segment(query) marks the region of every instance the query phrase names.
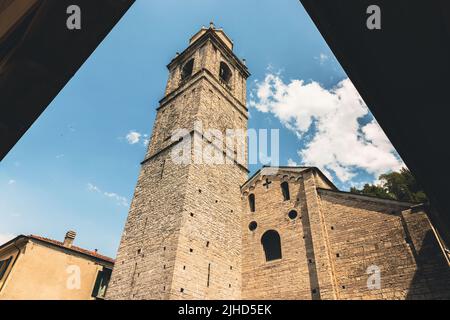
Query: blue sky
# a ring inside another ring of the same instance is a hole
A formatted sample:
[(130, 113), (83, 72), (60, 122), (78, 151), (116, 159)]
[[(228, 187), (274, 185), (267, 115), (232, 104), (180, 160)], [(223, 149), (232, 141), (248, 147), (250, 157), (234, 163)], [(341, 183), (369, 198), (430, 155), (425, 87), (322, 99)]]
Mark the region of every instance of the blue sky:
[[(151, 132), (158, 102), (162, 97), (167, 77), (166, 65), (176, 53), (185, 49), (189, 38), (203, 25), (208, 25), (211, 19), (234, 40), (236, 56), (246, 59), (252, 75), (248, 82), (248, 97), (250, 108), (249, 128), (280, 128), (280, 161), (282, 165), (300, 163), (322, 166), (341, 189), (367, 182), (373, 182), (380, 172), (398, 168), (401, 162), (372, 119), (356, 96), (351, 84), (307, 14), (298, 1), (249, 0), (243, 1), (194, 0), (186, 1), (179, 0), (157, 1), (137, 0), (135, 4), (49, 106), (43, 114), (0, 164), (0, 241), (19, 234), (37, 234), (60, 240), (68, 229), (77, 230), (76, 244), (114, 257), (126, 218), (140, 166), (146, 150), (143, 141)], [(141, 134), (138, 142), (131, 144), (127, 136), (132, 131)], [(351, 143), (358, 143), (352, 150), (356, 156), (349, 160), (347, 149)], [(342, 132), (342, 123), (354, 122), (354, 129)], [(340, 147), (337, 136), (349, 137), (344, 146)], [(353, 111), (341, 114), (348, 104), (353, 106)], [(358, 157), (358, 149), (368, 157)], [(326, 156), (319, 155), (316, 150), (321, 150)], [(259, 166), (250, 166), (252, 172)]]

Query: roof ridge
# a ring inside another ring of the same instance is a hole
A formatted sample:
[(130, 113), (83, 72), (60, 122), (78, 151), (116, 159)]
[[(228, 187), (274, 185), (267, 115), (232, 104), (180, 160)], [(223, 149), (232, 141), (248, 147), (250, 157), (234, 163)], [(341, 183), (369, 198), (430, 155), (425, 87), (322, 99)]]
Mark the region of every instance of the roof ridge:
[(49, 238), (37, 235), (31, 234), (27, 236), (30, 238), (46, 242), (57, 246), (66, 249), (77, 252), (83, 254), (88, 255), (92, 257), (97, 258), (113, 263), (115, 262), (115, 259), (109, 257), (101, 254), (97, 252), (94, 250), (85, 249), (77, 246), (72, 245), (74, 246), (68, 247), (64, 246), (63, 242)]

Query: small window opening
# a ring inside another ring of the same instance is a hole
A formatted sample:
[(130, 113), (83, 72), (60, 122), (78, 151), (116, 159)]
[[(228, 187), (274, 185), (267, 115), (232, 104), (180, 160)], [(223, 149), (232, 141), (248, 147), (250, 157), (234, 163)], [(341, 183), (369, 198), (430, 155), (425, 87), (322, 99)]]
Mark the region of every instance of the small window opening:
[(194, 59), (191, 59), (187, 62), (186, 62), (182, 69), (181, 78), (181, 80), (185, 80), (190, 76), (191, 76), (193, 71)]
[(97, 299), (102, 300), (105, 298), (106, 290), (108, 286), (111, 276), (112, 270), (110, 269), (105, 268), (99, 272), (98, 271), (97, 276), (91, 296)]
[(220, 64), (220, 66), (219, 77), (222, 83), (228, 86), (230, 85), (230, 81), (232, 76), (232, 72), (231, 70), (226, 63), (222, 61)]
[(281, 187), (284, 200), (285, 201), (290, 200), (289, 187), (289, 186), (288, 182), (283, 182), (282, 184), (281, 182)]
[(288, 217), (292, 220), (296, 219), (298, 215), (297, 212), (298, 211), (292, 210), (288, 213)]
[(251, 221), (253, 222), (250, 222), (248, 227), (250, 231), (252, 231), (256, 230), (257, 226), (257, 222), (255, 221)]
[(254, 194), (250, 194), (248, 197), (248, 198), (250, 209), (251, 212), (255, 212), (255, 196)]
[(210, 275), (211, 267), (211, 263), (208, 264), (208, 268), (207, 283), (207, 287), (209, 287), (210, 283)]

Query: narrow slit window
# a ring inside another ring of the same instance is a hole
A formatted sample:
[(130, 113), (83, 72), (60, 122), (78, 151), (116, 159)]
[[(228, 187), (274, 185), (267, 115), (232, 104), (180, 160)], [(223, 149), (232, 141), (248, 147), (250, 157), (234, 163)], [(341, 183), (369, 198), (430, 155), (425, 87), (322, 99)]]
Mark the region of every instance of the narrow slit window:
[(250, 194), (248, 198), (249, 202), (250, 211), (253, 212), (255, 212), (255, 198), (254, 194)]
[(290, 200), (289, 186), (288, 182), (283, 182), (282, 184), (281, 182), (281, 187), (284, 201), (289, 200)]
[(210, 283), (210, 275), (211, 267), (211, 263), (208, 264), (208, 268), (207, 283), (207, 287), (209, 287)]

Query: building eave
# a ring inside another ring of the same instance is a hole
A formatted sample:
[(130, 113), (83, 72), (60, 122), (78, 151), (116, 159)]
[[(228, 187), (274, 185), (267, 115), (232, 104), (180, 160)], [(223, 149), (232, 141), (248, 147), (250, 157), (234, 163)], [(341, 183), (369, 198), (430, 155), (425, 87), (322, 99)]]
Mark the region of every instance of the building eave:
[(261, 174), (264, 169), (272, 169), (277, 170), (279, 169), (289, 171), (289, 170), (296, 171), (306, 172), (311, 170), (318, 174), (329, 184), (332, 189), (338, 190), (336, 186), (316, 167), (302, 166), (263, 166), (252, 175), (241, 187), (241, 191), (244, 189), (255, 180), (259, 179), (258, 178)]
[(109, 257), (89, 251), (89, 250), (85, 249), (75, 246), (72, 248), (66, 247), (61, 244), (57, 243), (58, 241), (37, 236), (32, 235), (26, 236), (28, 235), (19, 235), (0, 246), (0, 251), (13, 244), (18, 242), (19, 240), (23, 240), (27, 242), (32, 241), (65, 251), (68, 253), (79, 255), (102, 263), (111, 267), (114, 265), (115, 260)]
[(333, 193), (334, 195), (348, 197), (356, 198), (362, 200), (380, 202), (378, 203), (383, 203), (387, 205), (395, 205), (402, 206), (406, 209), (409, 208), (413, 208), (417, 206), (421, 207), (426, 205), (425, 204), (419, 203), (399, 201), (394, 199), (386, 199), (374, 196), (366, 195), (359, 194), (345, 191), (336, 190), (332, 190), (318, 187), (317, 189), (319, 193)]

